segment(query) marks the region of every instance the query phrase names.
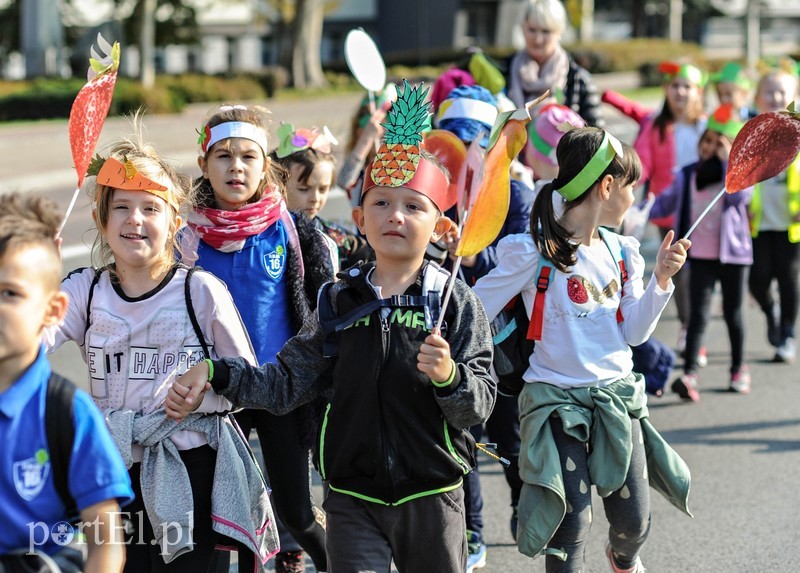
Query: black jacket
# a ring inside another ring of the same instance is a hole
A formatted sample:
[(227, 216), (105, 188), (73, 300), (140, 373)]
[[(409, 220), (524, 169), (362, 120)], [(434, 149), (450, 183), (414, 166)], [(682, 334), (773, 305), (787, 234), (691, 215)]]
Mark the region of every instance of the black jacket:
[[(457, 370), (450, 386), (436, 389), (428, 377), (417, 370), (417, 356), (421, 343), (428, 335), (420, 307), (389, 308), (390, 316), (383, 318), (379, 309), (340, 333), (338, 358), (322, 357), (323, 331), (316, 315), (278, 354), (278, 363), (255, 368), (236, 358), (215, 362), (213, 388), (239, 406), (264, 408), (278, 414), (309, 401), (331, 387), (333, 391), (319, 432), (318, 455), (320, 472), (334, 490), (379, 503), (398, 504), (416, 497), (459, 487), (463, 477), (474, 465), (472, 437), (466, 429), (487, 419), (494, 405), (496, 386), (488, 372), (492, 358), (491, 334), (484, 310), (474, 293), (462, 281), (455, 281), (452, 298), (445, 311), (446, 335)], [(341, 280), (330, 289), (331, 304), (339, 316), (377, 297), (365, 278), (373, 264), (358, 265), (339, 274)], [(421, 278), (405, 292), (410, 295), (422, 295)]]

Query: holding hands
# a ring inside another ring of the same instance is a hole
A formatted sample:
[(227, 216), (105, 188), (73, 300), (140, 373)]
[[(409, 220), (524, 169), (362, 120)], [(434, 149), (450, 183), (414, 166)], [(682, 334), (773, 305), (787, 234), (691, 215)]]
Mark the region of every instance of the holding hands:
[(687, 252), (691, 245), (691, 241), (687, 239), (680, 239), (673, 244), (672, 241), (675, 235), (674, 230), (670, 230), (665, 237), (661, 244), (657, 255), (654, 273), (658, 282), (659, 288), (666, 289), (672, 276), (676, 274), (686, 262)]
[(205, 360), (200, 362), (174, 381), (168, 393), (165, 405), (167, 416), (180, 421), (199, 407), (203, 400), (205, 392), (211, 389), (211, 385), (208, 381), (209, 377), (209, 364)]

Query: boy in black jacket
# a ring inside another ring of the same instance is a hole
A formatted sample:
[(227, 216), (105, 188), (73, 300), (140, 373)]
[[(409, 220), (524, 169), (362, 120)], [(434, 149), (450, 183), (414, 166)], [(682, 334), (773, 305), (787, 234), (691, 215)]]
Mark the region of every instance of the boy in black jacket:
[[(255, 368), (236, 358), (202, 362), (174, 383), (167, 402), (168, 414), (179, 419), (201, 403), (204, 390), (211, 387), (238, 405), (285, 413), (332, 388), (332, 396), (322, 423), (318, 447), (318, 468), (332, 491), (326, 500), (328, 571), (387, 571), (393, 558), (399, 572), (431, 571), (461, 573), (465, 570), (467, 552), (462, 481), (474, 464), (472, 437), (463, 429), (486, 421), (492, 409), (497, 389), (488, 372), (492, 358), (491, 334), (484, 309), (469, 287), (456, 279), (450, 303), (445, 307), (442, 334), (433, 331), (443, 282), (435, 278), (444, 271), (423, 259), (427, 245), (448, 231), (452, 222), (441, 214), (449, 182), (446, 171), (428, 152), (418, 150), (418, 131), (407, 129), (410, 121), (427, 119), (425, 95), (407, 85), (400, 98), (407, 106), (395, 105), (388, 119), (386, 141), (365, 181), (361, 205), (354, 209), (354, 218), (376, 253), (376, 262), (357, 265), (339, 274), (340, 281), (320, 291), (327, 301), (278, 355), (278, 363)], [(329, 307), (334, 317), (350, 317), (333, 332), (324, 316)], [(397, 113), (406, 113), (396, 131)]]

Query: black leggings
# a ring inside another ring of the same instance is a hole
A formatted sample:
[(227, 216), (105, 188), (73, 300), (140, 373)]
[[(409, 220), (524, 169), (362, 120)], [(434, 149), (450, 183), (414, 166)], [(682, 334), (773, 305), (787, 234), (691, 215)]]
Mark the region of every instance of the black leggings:
[(697, 358), (710, 313), (710, 305), (715, 284), (718, 280), (721, 286), (722, 294), (723, 316), (727, 326), (731, 350), (731, 373), (737, 372), (741, 367), (743, 362), (744, 330), (742, 312), (748, 265), (724, 264), (717, 260), (691, 259), (690, 290), (690, 314), (687, 333), (684, 369), (686, 373), (693, 373), (697, 367)]
[(296, 410), (283, 416), (276, 416), (265, 411), (247, 409), (234, 415), (246, 438), (250, 433), (251, 429), (255, 428), (261, 445), (264, 460), (272, 492), (272, 499), (276, 513), (288, 531), (312, 559), (317, 571), (327, 571), (327, 560), (325, 550), (325, 530), (317, 521), (312, 509), (310, 474), (309, 450), (302, 447), (300, 437), (301, 424), (303, 420), (302, 411)]
[[(559, 452), (567, 505), (567, 511), (559, 527), (547, 545), (548, 548), (559, 549), (567, 553), (565, 562), (553, 555), (546, 556), (546, 573), (579, 573), (585, 570), (585, 548), (592, 522), (592, 505), (591, 482), (589, 477), (587, 444), (564, 433), (562, 419), (555, 417), (550, 419), (553, 436)], [(628, 473), (623, 486), (602, 500), (609, 525), (609, 543), (619, 562), (633, 563), (646, 540), (650, 530), (650, 497), (644, 446), (642, 442), (641, 423), (636, 419), (631, 419), (632, 454)]]
[(780, 299), (780, 335), (782, 339), (795, 338), (795, 324), (798, 313), (798, 272), (800, 272), (800, 243), (790, 243), (787, 231), (762, 231), (753, 240), (754, 260), (750, 275), (749, 286), (751, 294), (768, 317), (772, 316), (775, 301), (771, 291), (772, 280), (777, 279)]
[[(126, 535), (126, 554), (125, 573), (196, 573), (216, 571), (220, 554), (215, 547), (220, 536), (213, 531), (211, 517), (211, 494), (216, 462), (216, 451), (207, 445), (180, 452), (180, 456), (187, 470), (192, 488), (191, 494), (194, 506), (193, 550), (176, 558), (168, 564), (164, 562), (158, 545), (151, 543), (155, 538), (152, 526), (144, 508), (140, 481), (141, 463), (134, 463), (129, 472), (135, 497), (133, 502), (122, 509), (125, 518), (129, 520), (134, 529), (130, 535)], [(184, 495), (188, 494), (176, 491), (176, 495)], [(232, 540), (225, 538), (230, 545)], [(171, 487), (168, 483), (163, 487)]]

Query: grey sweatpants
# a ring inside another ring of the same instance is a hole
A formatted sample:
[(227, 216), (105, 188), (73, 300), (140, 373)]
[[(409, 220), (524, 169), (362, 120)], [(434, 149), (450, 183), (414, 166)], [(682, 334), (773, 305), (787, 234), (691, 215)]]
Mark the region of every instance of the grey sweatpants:
[[(586, 443), (565, 435), (560, 418), (551, 418), (550, 423), (560, 456), (567, 504), (566, 514), (560, 526), (548, 544), (548, 548), (559, 548), (568, 554), (565, 562), (550, 554), (546, 558), (546, 573), (580, 573), (584, 572), (585, 548), (592, 522), (592, 508), (591, 485), (588, 468), (588, 453)], [(620, 565), (627, 565), (635, 560), (648, 535), (650, 527), (650, 496), (645, 453), (640, 422), (636, 419), (631, 419), (632, 456), (624, 486), (602, 500), (609, 525), (609, 543)]]
[(443, 573), (463, 573), (466, 567), (467, 549), (463, 489), (459, 488), (450, 492), (418, 498), (396, 506), (387, 506), (362, 500), (332, 490), (323, 504), (327, 519), (326, 549), (328, 562), (328, 573), (388, 573), (393, 559), (399, 573), (418, 573), (424, 571)]

